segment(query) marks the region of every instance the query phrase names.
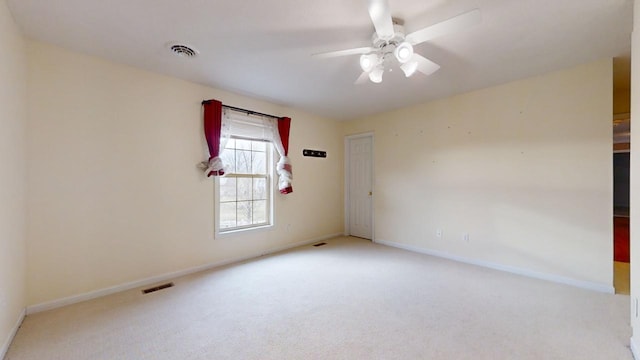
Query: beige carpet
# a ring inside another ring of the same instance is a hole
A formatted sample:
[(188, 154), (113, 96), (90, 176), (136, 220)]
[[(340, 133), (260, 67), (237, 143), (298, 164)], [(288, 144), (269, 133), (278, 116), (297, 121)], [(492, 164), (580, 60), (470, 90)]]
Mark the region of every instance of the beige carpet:
[(7, 355), (8, 359), (322, 359), (632, 359), (629, 348), (629, 296), (603, 294), (458, 263), (377, 245), (361, 239), (339, 238), (319, 248), (311, 246), (175, 280), (175, 287), (146, 295), (131, 291), (27, 317)]

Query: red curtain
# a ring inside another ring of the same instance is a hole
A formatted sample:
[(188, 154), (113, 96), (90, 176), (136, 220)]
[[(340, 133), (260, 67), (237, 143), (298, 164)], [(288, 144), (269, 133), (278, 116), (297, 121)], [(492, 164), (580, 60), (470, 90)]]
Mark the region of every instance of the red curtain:
[(207, 142), (210, 155), (206, 172), (207, 177), (212, 176), (219, 176), (224, 175), (224, 171), (221, 166), (221, 160), (219, 159), (222, 118), (222, 102), (215, 100), (207, 100), (203, 102), (204, 110), (204, 131)]
[[(290, 127), (291, 119), (288, 117), (283, 117), (278, 119), (278, 130), (280, 137), (284, 150), (284, 156), (287, 157), (289, 148), (289, 141)], [(293, 192), (293, 188), (289, 180), (287, 184), (280, 188), (280, 192), (283, 194), (287, 194)], [(291, 178), (292, 171), (292, 167), (287, 158), (285, 163), (283, 165), (284, 170), (289, 173), (289, 179)]]

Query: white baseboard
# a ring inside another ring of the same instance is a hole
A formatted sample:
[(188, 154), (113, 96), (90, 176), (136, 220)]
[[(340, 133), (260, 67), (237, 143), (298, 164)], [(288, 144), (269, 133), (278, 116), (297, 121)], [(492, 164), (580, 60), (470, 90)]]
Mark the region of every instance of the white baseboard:
[(23, 309), (19, 315), (19, 316), (12, 330), (9, 334), (3, 345), (0, 349), (0, 359), (4, 359), (5, 356), (14, 338), (24, 319), (26, 314), (26, 309)]
[(319, 237), (277, 247), (249, 255), (231, 259), (223, 260), (183, 270), (156, 276), (101, 289), (59, 299), (26, 307), (26, 314), (32, 314), (57, 308), (89, 300), (128, 290), (153, 284), (177, 278), (183, 276), (223, 266), (248, 260), (302, 246), (336, 237), (342, 236), (341, 232)]
[(575, 279), (561, 276), (537, 272), (527, 269), (521, 268), (480, 260), (454, 255), (445, 252), (418, 247), (389, 241), (379, 240), (375, 240), (375, 242), (384, 245), (433, 256), (447, 259), (455, 261), (498, 270), (524, 276), (568, 285), (595, 291), (614, 294), (615, 290), (612, 285)]
[(640, 351), (640, 346), (637, 345), (634, 337), (631, 337), (630, 340), (630, 348), (633, 356), (635, 360), (640, 360), (640, 354), (639, 349)]

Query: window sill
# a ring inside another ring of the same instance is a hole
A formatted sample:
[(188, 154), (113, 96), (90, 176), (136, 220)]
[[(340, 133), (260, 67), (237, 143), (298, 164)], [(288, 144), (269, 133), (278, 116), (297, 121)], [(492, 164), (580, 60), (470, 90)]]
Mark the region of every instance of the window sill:
[(216, 231), (214, 239), (218, 239), (230, 237), (256, 232), (272, 231), (274, 227), (273, 223), (272, 224), (265, 225), (247, 228), (233, 230), (223, 231)]

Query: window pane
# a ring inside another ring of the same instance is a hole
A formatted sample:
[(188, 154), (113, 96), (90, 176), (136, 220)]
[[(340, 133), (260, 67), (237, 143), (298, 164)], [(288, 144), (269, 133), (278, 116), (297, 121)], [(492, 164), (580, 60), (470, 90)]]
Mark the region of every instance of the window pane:
[(219, 180), (220, 182), (220, 201), (223, 202), (236, 201), (236, 179), (234, 178), (221, 177)]
[(265, 200), (261, 200), (257, 201), (253, 201), (253, 224), (262, 224), (267, 223), (267, 201)]
[(218, 213), (219, 231), (229, 231), (241, 228), (248, 228), (270, 224), (271, 213), (270, 198), (273, 190), (271, 186), (271, 176), (268, 172), (271, 167), (271, 144), (267, 142), (236, 139), (230, 139), (224, 151), (220, 155), (225, 166), (225, 171), (228, 176), (219, 178), (219, 192), (216, 197), (219, 207)]
[(219, 215), (220, 219), (220, 228), (223, 229), (229, 228), (236, 227), (236, 202), (232, 202), (228, 203), (220, 203), (220, 213)]
[(254, 178), (253, 181), (253, 200), (265, 200), (267, 199), (266, 195), (267, 195), (267, 185), (266, 179), (262, 178)]
[(253, 142), (252, 143), (252, 150), (255, 151), (265, 152), (267, 143), (263, 141), (255, 141)]
[(253, 174), (266, 174), (266, 161), (267, 157), (265, 152), (253, 152), (252, 155), (252, 166)]
[(235, 150), (233, 149), (226, 148), (220, 155), (221, 160), (223, 161), (225, 173), (234, 173), (235, 171)]
[(236, 150), (236, 173), (243, 174), (249, 174), (251, 169), (250, 170), (251, 162), (251, 151), (241, 150)]
[(249, 225), (253, 224), (252, 223), (252, 207), (250, 201), (243, 201), (237, 203), (237, 226)]
[(252, 196), (252, 179), (250, 178), (237, 178), (237, 201), (251, 200)]
[(248, 140), (244, 140), (236, 139), (236, 148), (239, 149), (247, 150), (251, 150), (251, 145), (252, 141)]

